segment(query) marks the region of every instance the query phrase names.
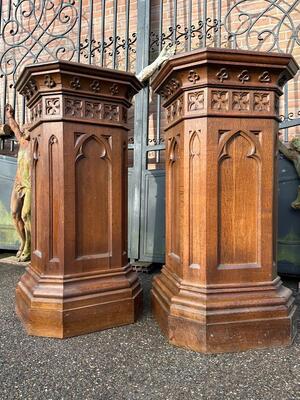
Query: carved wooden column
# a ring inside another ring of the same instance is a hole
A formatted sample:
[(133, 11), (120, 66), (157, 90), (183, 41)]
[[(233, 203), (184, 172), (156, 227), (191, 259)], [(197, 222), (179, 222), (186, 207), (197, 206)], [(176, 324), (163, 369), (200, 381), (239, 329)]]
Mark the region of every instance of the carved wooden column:
[(131, 105), (131, 97), (140, 90), (141, 84), (132, 74), (68, 62), (55, 62), (26, 67), (17, 84), (17, 90), (25, 96), (31, 115), (31, 134), (33, 150), (32, 181), (32, 255), (31, 264), (17, 286), (16, 297), (16, 310), (29, 334), (62, 338), (135, 322), (141, 303), (141, 288), (136, 274), (128, 263), (127, 248), (127, 110)]
[(171, 343), (202, 352), (222, 352), (291, 344), (296, 332), (294, 321), (295, 306), (291, 291), (283, 286), (276, 272), (276, 164), (278, 121), (278, 104), (283, 84), (295, 75), (298, 68), (293, 58), (287, 55), (281, 55), (214, 49), (205, 49), (176, 56), (167, 62), (153, 82), (154, 90), (162, 94), (167, 114), (166, 141), (167, 145), (166, 162), (167, 225), (166, 264), (161, 273), (154, 281), (152, 293), (154, 315)]

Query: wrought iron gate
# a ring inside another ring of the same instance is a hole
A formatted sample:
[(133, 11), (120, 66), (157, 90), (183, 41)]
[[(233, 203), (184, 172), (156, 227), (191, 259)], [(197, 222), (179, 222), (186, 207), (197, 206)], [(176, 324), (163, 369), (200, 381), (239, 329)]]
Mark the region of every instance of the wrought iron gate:
[[(300, 0), (258, 0), (254, 9), (252, 0), (169, 0), (106, 0), (5, 0), (0, 2), (0, 89), (0, 116), (4, 123), (4, 104), (10, 101), (16, 109), (21, 124), (29, 120), (23, 98), (16, 93), (15, 82), (25, 64), (60, 58), (129, 71), (138, 72), (156, 57), (164, 45), (175, 44), (177, 53), (208, 46), (270, 51), (300, 53)], [(146, 86), (135, 98), (135, 106), (130, 117), (131, 127), (129, 139), (129, 254), (132, 260), (163, 262), (164, 257), (164, 138), (163, 131), (165, 116), (161, 109), (161, 99)], [(286, 141), (290, 132), (298, 133), (300, 115), (295, 91), (298, 85), (296, 81), (286, 86), (281, 108), (282, 118), (281, 126)], [(295, 99), (293, 108), (289, 108), (289, 99)]]

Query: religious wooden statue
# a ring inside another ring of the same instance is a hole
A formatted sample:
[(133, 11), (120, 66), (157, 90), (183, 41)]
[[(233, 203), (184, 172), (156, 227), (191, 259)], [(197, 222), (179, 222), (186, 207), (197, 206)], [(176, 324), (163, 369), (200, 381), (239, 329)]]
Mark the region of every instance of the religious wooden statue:
[(26, 129), (21, 130), (14, 117), (14, 110), (11, 105), (7, 104), (5, 107), (6, 116), (8, 125), (14, 133), (19, 145), (17, 168), (17, 171), (11, 197), (11, 210), (13, 221), (20, 239), (20, 246), (16, 256), (22, 262), (30, 260), (31, 246), (31, 223), (30, 219), (31, 211), (31, 190), (30, 167), (30, 135)]
[(139, 80), (143, 83), (147, 82), (161, 65), (162, 65), (169, 59), (174, 55), (176, 49), (175, 45), (171, 45), (167, 44), (161, 51), (157, 58), (149, 65), (144, 68), (143, 69), (140, 73), (136, 75)]
[[(279, 149), (281, 153), (285, 155), (290, 161), (292, 161), (298, 174), (298, 175), (300, 179), (300, 138), (293, 138), (288, 148), (283, 142), (279, 141)], [(292, 202), (291, 207), (295, 209), (300, 209), (300, 187), (299, 185), (296, 199)]]

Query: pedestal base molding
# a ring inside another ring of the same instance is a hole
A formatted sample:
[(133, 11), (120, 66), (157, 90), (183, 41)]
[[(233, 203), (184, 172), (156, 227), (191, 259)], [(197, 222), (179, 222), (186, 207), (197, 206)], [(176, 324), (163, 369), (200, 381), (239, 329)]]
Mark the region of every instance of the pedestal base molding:
[(142, 290), (136, 275), (130, 265), (117, 271), (104, 271), (100, 274), (89, 274), (84, 276), (66, 277), (60, 278), (40, 275), (31, 268), (27, 269), (16, 289), (16, 310), (25, 327), (28, 334), (40, 336), (62, 338), (70, 337), (104, 329), (132, 323), (137, 319), (142, 307)]
[(211, 353), (242, 351), (257, 348), (266, 348), (275, 346), (290, 345), (296, 334), (295, 306), (291, 291), (283, 286), (281, 280), (277, 278), (270, 282), (263, 282), (254, 286), (230, 285), (224, 285), (200, 287), (179, 279), (164, 266), (162, 273), (154, 279), (152, 294), (152, 307), (154, 315), (164, 333), (172, 344), (200, 352)]

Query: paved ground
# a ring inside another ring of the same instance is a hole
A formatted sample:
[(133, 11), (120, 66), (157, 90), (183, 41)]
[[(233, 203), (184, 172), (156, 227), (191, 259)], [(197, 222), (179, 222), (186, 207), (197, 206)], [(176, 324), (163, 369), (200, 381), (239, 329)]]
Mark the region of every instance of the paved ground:
[(134, 325), (105, 331), (62, 341), (53, 339), (27, 337), (14, 313), (14, 290), (24, 267), (0, 263), (0, 400), (33, 399), (57, 400), (66, 399), (87, 400), (91, 399), (104, 400), (194, 400), (207, 399), (278, 400), (289, 400), (300, 399), (300, 340), (299, 335), (292, 347), (231, 354), (207, 356), (171, 346), (165, 340), (152, 317), (149, 306), (149, 291), (153, 275), (141, 275), (145, 296), (145, 308), (142, 318)]

